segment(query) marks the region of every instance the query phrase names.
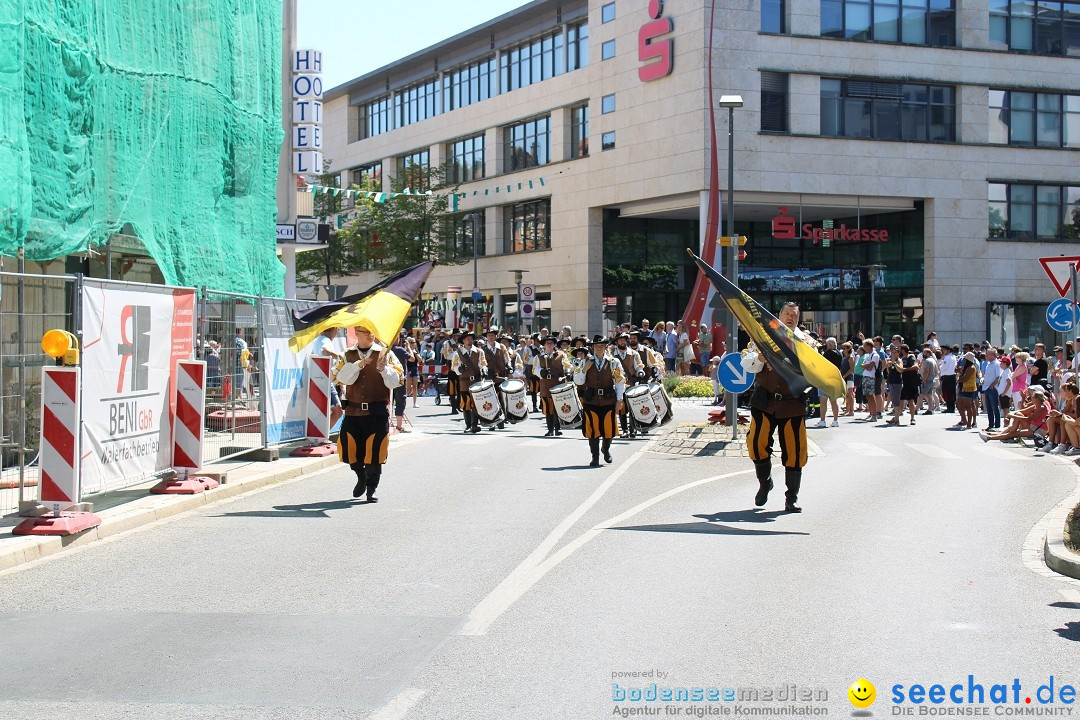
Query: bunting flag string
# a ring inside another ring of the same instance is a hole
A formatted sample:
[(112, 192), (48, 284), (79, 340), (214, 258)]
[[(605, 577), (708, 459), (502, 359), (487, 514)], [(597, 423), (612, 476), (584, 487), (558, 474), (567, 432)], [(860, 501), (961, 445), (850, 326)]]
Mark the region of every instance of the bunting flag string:
[[(423, 191), (406, 188), (399, 192), (386, 192), (366, 191), (317, 185), (308, 185), (313, 198), (317, 198), (321, 194), (331, 194), (336, 198), (344, 194), (350, 201), (359, 198), (369, 198), (379, 204), (385, 204), (388, 200), (400, 196), (416, 197), (421, 196), (442, 196), (444, 193), (434, 193), (430, 190)], [(462, 192), (445, 194), (450, 200), (452, 212), (458, 212), (460, 201), (469, 197), (488, 196), (493, 192), (498, 195), (500, 192), (511, 193), (515, 190), (513, 184), (506, 184), (474, 189), (469, 192)], [(516, 183), (516, 190), (533, 189), (546, 186), (546, 178), (541, 177)]]

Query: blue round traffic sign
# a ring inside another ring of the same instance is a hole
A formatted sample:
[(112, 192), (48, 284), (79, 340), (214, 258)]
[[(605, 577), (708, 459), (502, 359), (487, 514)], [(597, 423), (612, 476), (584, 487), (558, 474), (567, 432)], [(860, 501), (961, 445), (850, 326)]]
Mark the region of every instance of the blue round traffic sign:
[(729, 392), (740, 394), (749, 389), (753, 384), (756, 374), (747, 370), (742, 367), (742, 353), (727, 353), (721, 360), (717, 370), (717, 378), (722, 386)]
[(1049, 326), (1057, 332), (1070, 332), (1080, 321), (1080, 309), (1070, 298), (1059, 298), (1048, 305), (1046, 313), (1046, 319)]

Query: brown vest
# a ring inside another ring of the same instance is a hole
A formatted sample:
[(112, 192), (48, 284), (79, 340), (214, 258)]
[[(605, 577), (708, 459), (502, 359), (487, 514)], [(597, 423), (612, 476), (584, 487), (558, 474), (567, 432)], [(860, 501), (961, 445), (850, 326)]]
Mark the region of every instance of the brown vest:
[[(540, 383), (540, 396), (546, 398), (551, 397), (551, 388), (565, 381), (566, 376), (563, 362), (564, 354), (558, 350), (552, 357), (546, 354), (539, 355), (539, 364), (541, 372)], [(550, 380), (545, 376), (549, 370), (551, 375)]]
[(626, 387), (632, 387), (638, 381), (636, 365), (634, 361), (637, 351), (627, 348), (625, 356), (621, 358), (616, 355), (614, 358), (622, 364)]
[(797, 397), (793, 396), (787, 384), (768, 364), (757, 374), (755, 380), (755, 391), (752, 397), (751, 404), (778, 419), (796, 417), (806, 412), (805, 396)]
[[(586, 374), (583, 394), (586, 404), (597, 406), (609, 406), (616, 404), (612, 366), (613, 358), (607, 357), (603, 370), (598, 370), (594, 359)], [(594, 395), (591, 391), (596, 391)]]
[(483, 379), (480, 369), (480, 362), (476, 346), (474, 346), (471, 351), (461, 346), (458, 353), (460, 359), (459, 374), (462, 383), (461, 392), (467, 392), (469, 386)]
[[(487, 360), (489, 375), (494, 381), (498, 379), (502, 380), (506, 379), (509, 375), (507, 368), (506, 355), (505, 349), (498, 343), (493, 351), (485, 342), (482, 348)], [(497, 380), (495, 384), (500, 384)]]
[[(365, 416), (370, 414), (389, 415), (388, 405), (390, 398), (390, 391), (386, 386), (382, 376), (376, 367), (381, 355), (381, 351), (374, 351), (369, 355), (370, 361), (360, 372), (358, 379), (353, 384), (346, 386), (345, 397), (347, 404), (345, 410), (345, 414), (353, 416)], [(359, 361), (361, 357), (356, 346), (345, 350), (346, 361), (353, 362)]]

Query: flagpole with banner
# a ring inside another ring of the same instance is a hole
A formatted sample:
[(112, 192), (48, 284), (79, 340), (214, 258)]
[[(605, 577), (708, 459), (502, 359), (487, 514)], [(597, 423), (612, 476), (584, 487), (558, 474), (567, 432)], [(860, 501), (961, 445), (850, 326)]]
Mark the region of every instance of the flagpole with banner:
[(715, 288), (717, 294), (736, 318), (765, 360), (785, 382), (793, 394), (799, 396), (814, 386), (834, 400), (846, 395), (845, 383), (838, 369), (811, 345), (801, 330), (789, 328), (760, 304), (688, 249), (688, 253)]

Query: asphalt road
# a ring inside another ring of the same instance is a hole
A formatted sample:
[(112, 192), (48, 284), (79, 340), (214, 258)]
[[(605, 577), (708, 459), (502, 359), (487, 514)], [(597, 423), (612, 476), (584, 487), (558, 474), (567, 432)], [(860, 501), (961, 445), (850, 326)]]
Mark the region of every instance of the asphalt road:
[[(986, 445), (974, 433), (945, 430), (954, 416), (919, 417), (916, 427), (885, 428), (845, 419), (840, 428), (808, 431), (819, 450), (805, 472), (800, 515), (783, 514), (782, 472), (766, 509), (753, 510), (754, 476), (748, 459), (674, 456), (648, 451), (645, 441), (615, 443), (615, 465), (590, 470), (586, 442), (572, 432), (560, 439), (544, 439), (542, 420), (470, 437), (428, 399), (412, 419), (418, 432), (392, 447), (377, 505), (350, 500), (354, 476), (346, 467), (254, 493), (0, 575), (0, 718), (229, 718), (233, 719), (602, 718), (645, 707), (684, 717), (752, 707), (786, 718), (789, 705), (833, 716), (850, 716), (846, 687), (862, 676), (877, 684), (876, 716), (889, 716), (892, 685), (967, 683), (969, 674), (987, 687), (1019, 678), (1027, 695), (1050, 678), (1080, 687), (1080, 584), (1046, 572), (1024, 550), (1041, 518), (1075, 489), (1080, 468), (1018, 448)], [(618, 693), (658, 686), (759, 692), (745, 702), (633, 702)], [(794, 686), (815, 696), (811, 703), (763, 700), (762, 690)], [(684, 407), (677, 420), (701, 421), (705, 407)]]

